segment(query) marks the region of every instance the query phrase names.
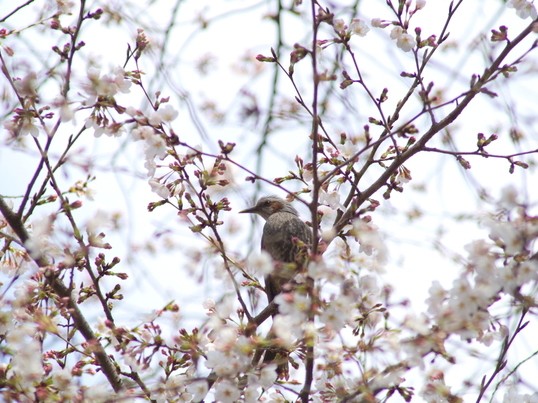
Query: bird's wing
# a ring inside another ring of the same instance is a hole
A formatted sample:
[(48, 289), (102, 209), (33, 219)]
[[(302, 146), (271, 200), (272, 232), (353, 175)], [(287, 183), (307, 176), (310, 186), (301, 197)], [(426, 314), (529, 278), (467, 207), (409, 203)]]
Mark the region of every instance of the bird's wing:
[[(262, 237), (262, 249), (267, 251), (274, 261), (285, 263), (297, 263), (299, 267), (304, 265), (308, 253), (307, 249), (311, 242), (312, 237), (310, 228), (301, 220), (296, 216), (289, 214), (277, 214), (270, 217), (265, 224)], [(292, 269), (279, 267), (277, 264), (273, 273), (266, 276), (265, 281), (265, 287), (269, 303), (273, 300), (275, 296), (280, 293), (283, 285), (291, 279), (298, 268)]]
[(297, 262), (298, 254), (301, 248), (301, 243), (307, 247), (311, 244), (312, 237), (310, 228), (301, 220), (297, 217), (287, 214), (283, 218), (270, 220), (265, 225), (262, 238), (262, 249), (267, 251), (273, 259), (282, 262)]

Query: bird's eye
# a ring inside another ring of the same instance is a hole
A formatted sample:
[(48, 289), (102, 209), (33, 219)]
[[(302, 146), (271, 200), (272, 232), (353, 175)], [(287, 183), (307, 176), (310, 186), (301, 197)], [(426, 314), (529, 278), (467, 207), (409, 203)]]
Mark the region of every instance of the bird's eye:
[(269, 200), (266, 201), (263, 203), (264, 207), (269, 207), (271, 205), (271, 201), (267, 201)]

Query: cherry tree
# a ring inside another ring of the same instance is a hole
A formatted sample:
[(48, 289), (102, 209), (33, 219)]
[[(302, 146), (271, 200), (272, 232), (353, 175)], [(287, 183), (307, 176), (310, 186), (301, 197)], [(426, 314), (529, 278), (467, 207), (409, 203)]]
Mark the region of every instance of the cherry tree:
[[(337, 402), (416, 401), (538, 401), (535, 384), (537, 350), (527, 342), (536, 328), (536, 289), (538, 285), (537, 219), (535, 209), (536, 57), (538, 18), (533, 1), (391, 0), (376, 2), (345, 1), (199, 2), (120, 2), (58, 1), (44, 4), (32, 0), (0, 5), (3, 126), (0, 151), (1, 327), (0, 392), (6, 401), (264, 401)], [(294, 204), (313, 231), (306, 264), (273, 302), (267, 302), (262, 278), (280, 264), (259, 249), (262, 222), (237, 215), (263, 194), (278, 194)], [(289, 373), (278, 372), (276, 363), (264, 363), (259, 356), (271, 349), (283, 350)]]

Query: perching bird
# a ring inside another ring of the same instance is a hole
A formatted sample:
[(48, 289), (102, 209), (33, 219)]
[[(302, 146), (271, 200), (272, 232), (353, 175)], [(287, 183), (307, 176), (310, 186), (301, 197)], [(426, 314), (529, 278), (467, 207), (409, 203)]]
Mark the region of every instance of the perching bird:
[[(261, 245), (262, 249), (267, 251), (275, 263), (275, 271), (265, 277), (265, 288), (269, 304), (282, 290), (282, 286), (291, 280), (295, 274), (303, 268), (307, 259), (312, 236), (310, 228), (300, 219), (297, 211), (289, 202), (276, 196), (266, 196), (259, 199), (254, 207), (242, 211), (239, 213), (257, 213), (267, 221), (264, 226)], [(282, 263), (291, 263), (296, 265), (282, 265)]]
[[(242, 211), (239, 213), (257, 213), (266, 220), (263, 231), (261, 247), (269, 253), (273, 260), (274, 264), (273, 272), (265, 277), (265, 289), (269, 304), (280, 293), (285, 285), (291, 282), (296, 274), (304, 270), (308, 257), (308, 249), (311, 245), (312, 233), (309, 227), (299, 218), (297, 210), (288, 202), (276, 196), (265, 196), (260, 199), (254, 207)], [(289, 372), (288, 368), (289, 352), (281, 347), (272, 347), (265, 350), (263, 363), (277, 362), (277, 373), (279, 378), (288, 378)], [(261, 353), (255, 355), (254, 361), (258, 362)], [(268, 338), (271, 338), (271, 333)]]

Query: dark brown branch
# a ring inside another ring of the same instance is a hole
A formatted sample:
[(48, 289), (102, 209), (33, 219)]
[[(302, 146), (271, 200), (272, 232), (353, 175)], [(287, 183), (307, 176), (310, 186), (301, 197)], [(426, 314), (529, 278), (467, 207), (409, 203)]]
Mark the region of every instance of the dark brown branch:
[(264, 321), (278, 312), (276, 303), (273, 300), (269, 305), (264, 308), (258, 315), (253, 318), (253, 323), (257, 326), (261, 325)]

